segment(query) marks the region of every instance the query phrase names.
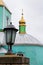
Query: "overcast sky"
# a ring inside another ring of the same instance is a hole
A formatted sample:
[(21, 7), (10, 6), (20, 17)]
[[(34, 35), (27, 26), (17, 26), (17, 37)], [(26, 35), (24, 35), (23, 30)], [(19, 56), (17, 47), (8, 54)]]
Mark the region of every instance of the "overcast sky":
[(22, 9), (24, 10), (24, 18), (26, 22), (26, 26), (27, 24), (26, 28), (26, 32), (31, 35), (38, 39), (39, 41), (43, 43), (43, 0), (4, 0), (4, 1), (6, 5), (12, 13), (12, 17), (11, 21), (12, 21), (16, 28), (19, 28), (19, 21), (21, 17)]

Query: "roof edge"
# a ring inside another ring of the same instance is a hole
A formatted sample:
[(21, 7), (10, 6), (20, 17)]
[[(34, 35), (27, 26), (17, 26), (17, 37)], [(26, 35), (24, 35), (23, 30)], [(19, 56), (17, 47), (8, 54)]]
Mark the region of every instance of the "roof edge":
[(4, 7), (8, 10), (10, 14), (12, 14), (10, 10), (4, 5), (0, 5), (0, 7)]
[(14, 44), (14, 46), (18, 46), (23, 45), (23, 46), (27, 45), (32, 46), (43, 46), (43, 44), (39, 43), (41, 44), (36, 43), (38, 44), (35, 43), (35, 44), (30, 43), (32, 44)]
[[(14, 44), (14, 46), (22, 46), (20, 45), (25, 46), (27, 46), (25, 45), (30, 46), (43, 46), (43, 44), (39, 43), (41, 44)], [(8, 46), (5, 44), (0, 44), (0, 46)]]

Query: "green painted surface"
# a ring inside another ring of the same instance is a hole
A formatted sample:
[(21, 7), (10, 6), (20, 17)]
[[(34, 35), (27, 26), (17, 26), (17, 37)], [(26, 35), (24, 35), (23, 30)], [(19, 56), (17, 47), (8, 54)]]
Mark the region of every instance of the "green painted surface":
[(25, 33), (26, 31), (25, 27), (26, 28), (25, 26), (19, 26), (19, 32), (21, 33)]
[(2, 29), (3, 23), (3, 7), (0, 6), (0, 29)]
[[(30, 65), (43, 65), (43, 46), (37, 46), (25, 45), (15, 45), (14, 47), (13, 45), (12, 52), (15, 53), (22, 52), (24, 55), (25, 56), (29, 58), (30, 58)], [(3, 47), (6, 49), (9, 47), (5, 46)]]
[(11, 13), (9, 13), (9, 12), (6, 8), (5, 8), (4, 12), (5, 10), (4, 15), (4, 19), (3, 17), (4, 21), (4, 27), (6, 27), (7, 25), (7, 17), (8, 19), (8, 26), (10, 24), (11, 17)]
[(0, 32), (3, 32), (3, 29), (0, 29)]
[[(7, 9), (6, 9), (5, 13), (6, 11), (6, 17), (10, 18), (9, 19), (8, 24), (9, 25), (11, 21), (10, 22), (11, 18), (11, 15)], [(6, 26), (7, 24), (7, 19), (6, 21)]]
[(2, 29), (7, 26), (7, 16), (8, 18), (8, 24), (10, 24), (11, 17), (11, 13), (5, 8), (6, 7), (0, 6), (0, 29)]

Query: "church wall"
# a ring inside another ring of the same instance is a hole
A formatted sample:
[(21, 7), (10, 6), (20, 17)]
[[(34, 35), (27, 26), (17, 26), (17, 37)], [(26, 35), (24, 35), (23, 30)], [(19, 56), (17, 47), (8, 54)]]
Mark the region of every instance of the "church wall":
[[(10, 24), (11, 18), (11, 13), (7, 10), (8, 9), (2, 6), (0, 6), (0, 30), (1, 32), (3, 28), (7, 26), (7, 23)], [(8, 20), (7, 22), (7, 18), (8, 16)]]
[(3, 8), (4, 7), (0, 6), (0, 29), (2, 29), (3, 21)]
[(43, 46), (37, 46), (36, 48), (36, 52), (37, 56), (36, 57), (37, 61), (37, 65), (43, 65)]
[(30, 46), (26, 45), (28, 46), (23, 45), (21, 46), (14, 46), (13, 50), (12, 48), (13, 52), (18, 53), (18, 52), (22, 52), (24, 55), (25, 56), (28, 58), (30, 58), (30, 65), (36, 65), (37, 61), (36, 60), (36, 51), (35, 53), (36, 50), (34, 46)]
[(9, 13), (9, 12), (6, 8), (6, 12), (5, 10), (6, 14), (6, 16), (9, 18), (8, 23), (9, 25), (11, 21), (11, 13)]
[[(22, 52), (24, 55), (25, 56), (28, 58), (30, 58), (30, 65), (43, 65), (43, 46), (39, 46), (35, 45), (37, 46), (33, 45), (15, 45), (15, 47), (14, 45), (12, 49), (13, 53), (15, 53)], [(9, 47), (5, 46), (3, 47), (7, 49)]]
[[(9, 12), (5, 7), (4, 14), (4, 19), (3, 17), (4, 21), (4, 27), (5, 27), (10, 23), (11, 17), (11, 13), (9, 13)], [(7, 20), (8, 17), (8, 22)]]

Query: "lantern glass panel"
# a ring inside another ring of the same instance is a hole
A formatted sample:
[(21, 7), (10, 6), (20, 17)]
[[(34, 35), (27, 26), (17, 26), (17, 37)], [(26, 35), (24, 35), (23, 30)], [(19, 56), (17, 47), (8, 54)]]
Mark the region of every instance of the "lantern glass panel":
[(10, 43), (11, 41), (11, 30), (7, 30), (7, 42)]
[(4, 31), (5, 37), (5, 44), (7, 41), (7, 36), (6, 38), (7, 34), (7, 31)]
[(9, 30), (5, 31), (5, 33), (6, 43), (9, 44), (11, 43), (11, 37), (12, 33), (11, 35), (11, 30)]
[(15, 41), (16, 33), (17, 32), (13, 30), (12, 33), (12, 43), (16, 42)]

